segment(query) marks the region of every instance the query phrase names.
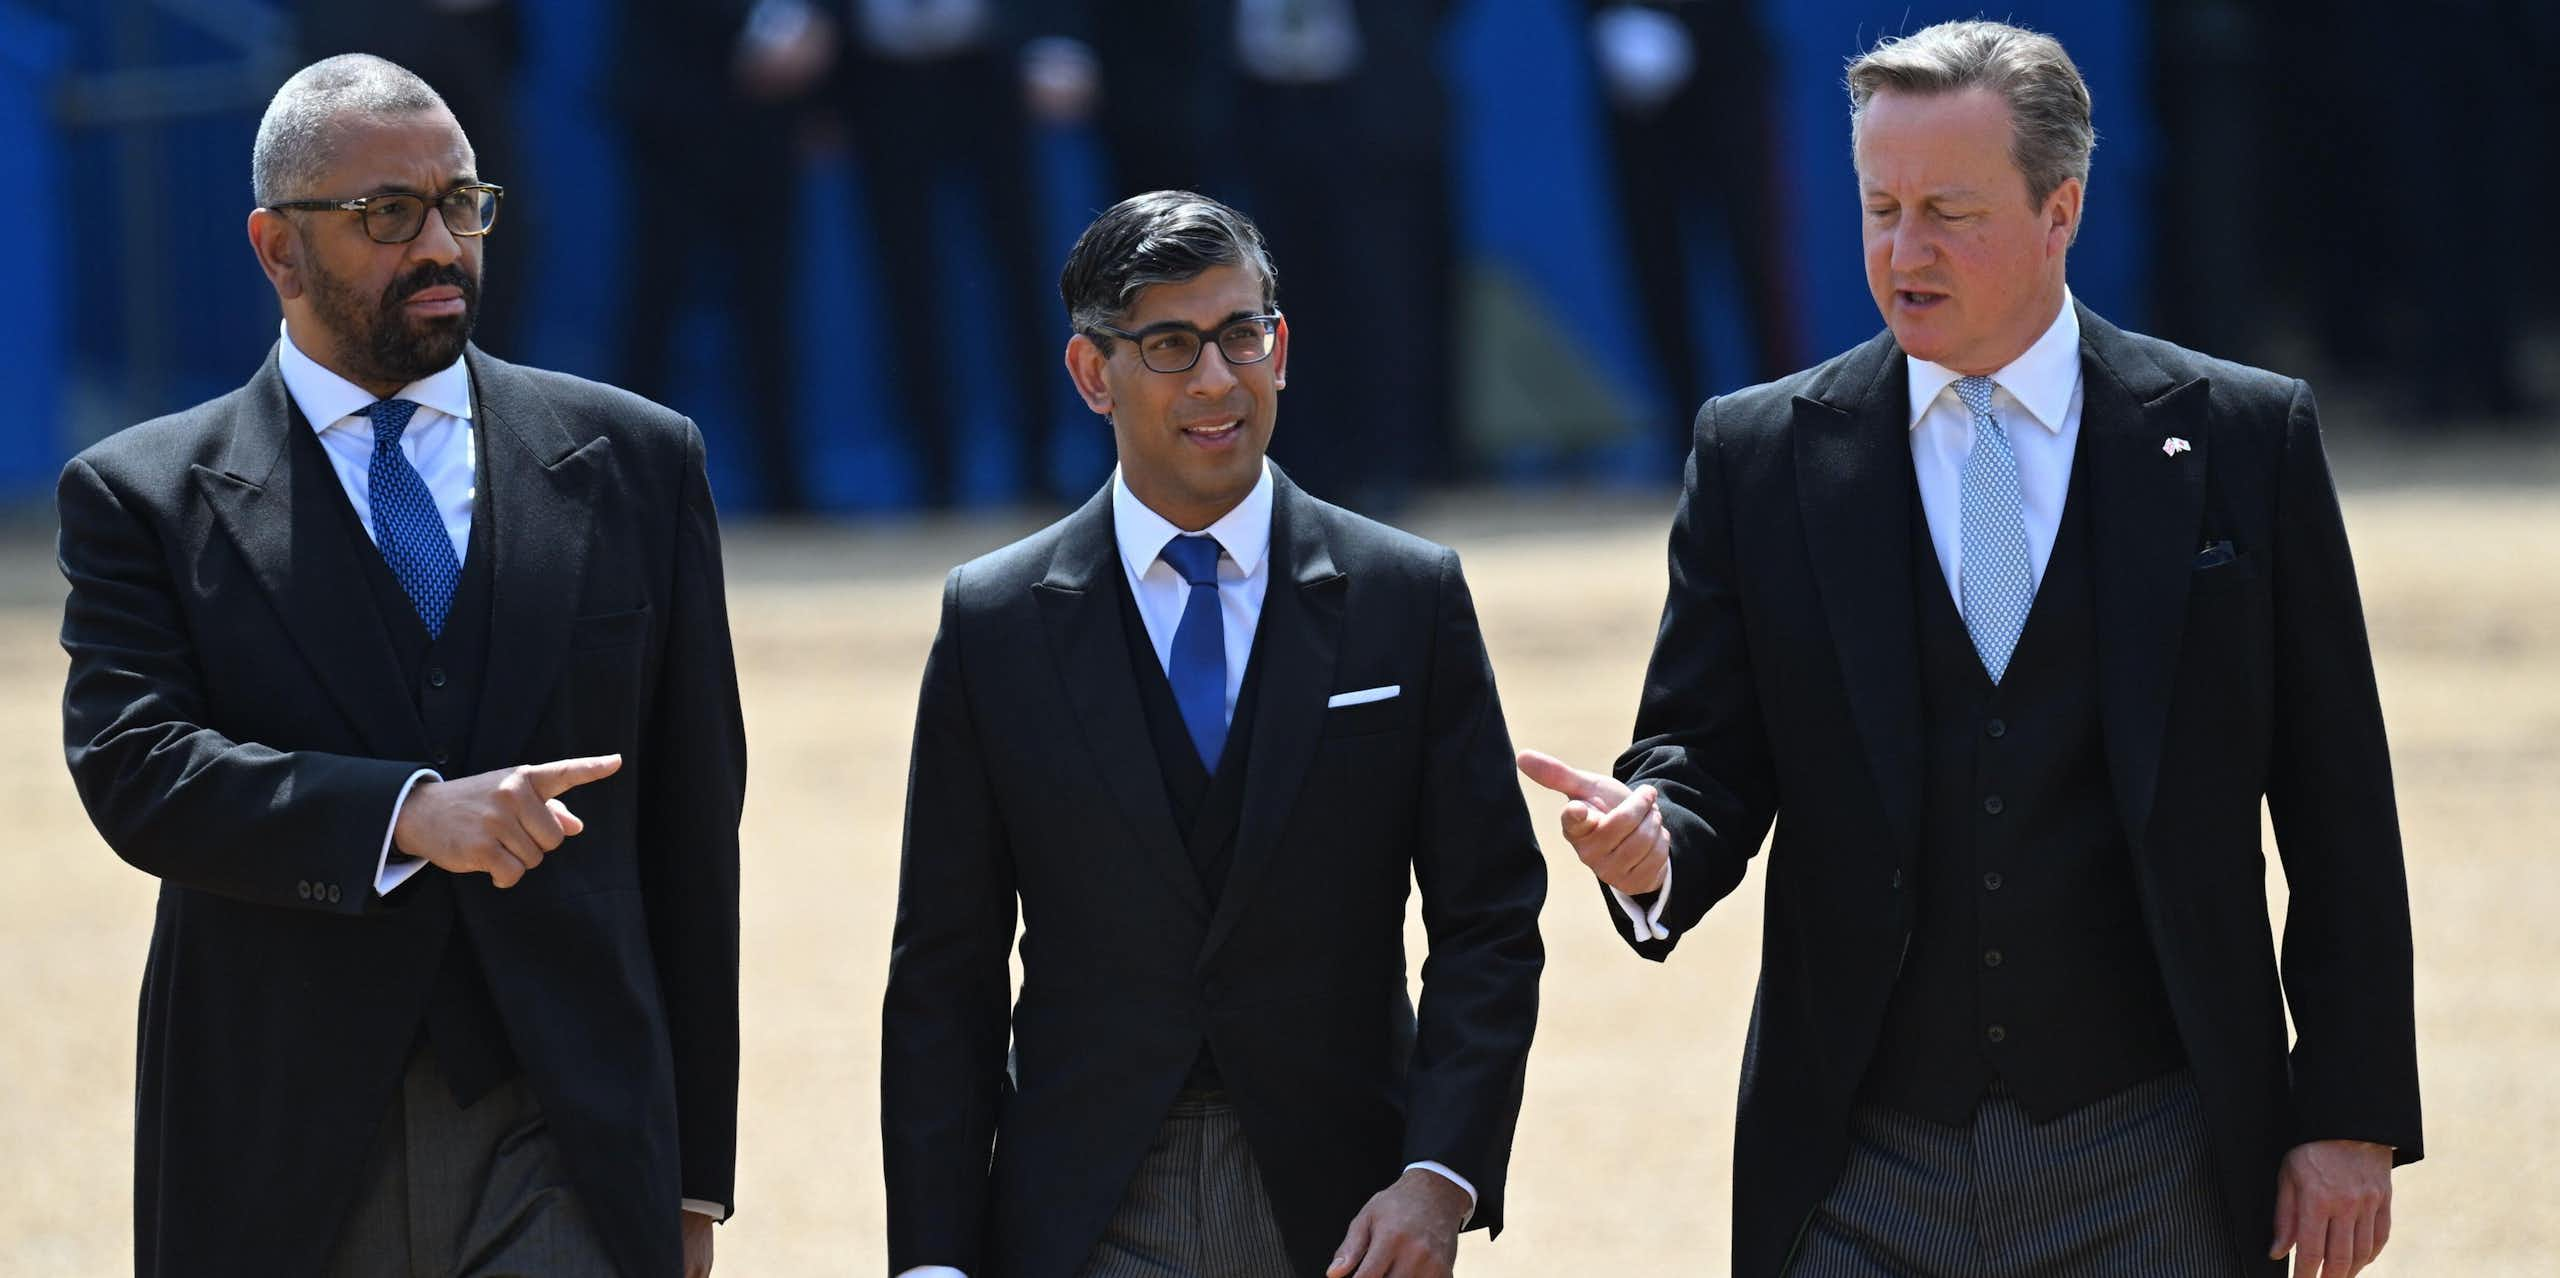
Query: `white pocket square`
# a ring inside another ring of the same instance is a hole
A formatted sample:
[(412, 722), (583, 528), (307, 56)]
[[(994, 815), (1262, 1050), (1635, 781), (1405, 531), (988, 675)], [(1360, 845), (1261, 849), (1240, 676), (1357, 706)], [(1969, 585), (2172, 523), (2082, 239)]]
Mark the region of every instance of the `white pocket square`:
[(1400, 695), (1401, 685), (1387, 685), (1373, 688), (1335, 694), (1328, 699), (1327, 709), (1348, 707), (1390, 699)]

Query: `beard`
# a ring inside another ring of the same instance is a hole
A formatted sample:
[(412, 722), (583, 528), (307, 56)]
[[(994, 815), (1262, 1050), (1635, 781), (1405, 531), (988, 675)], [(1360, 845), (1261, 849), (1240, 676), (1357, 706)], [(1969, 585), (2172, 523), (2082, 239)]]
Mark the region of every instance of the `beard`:
[[(346, 370), (358, 383), (405, 385), (450, 366), (461, 354), (477, 322), (480, 279), (457, 262), (423, 264), (396, 279), (378, 298), (364, 298), (353, 285), (313, 263), (311, 269), (313, 305), (326, 330), (336, 337), (340, 357), (352, 366)], [(459, 290), (464, 305), (461, 315), (417, 318), (406, 314), (403, 303), (420, 290), (446, 284)]]

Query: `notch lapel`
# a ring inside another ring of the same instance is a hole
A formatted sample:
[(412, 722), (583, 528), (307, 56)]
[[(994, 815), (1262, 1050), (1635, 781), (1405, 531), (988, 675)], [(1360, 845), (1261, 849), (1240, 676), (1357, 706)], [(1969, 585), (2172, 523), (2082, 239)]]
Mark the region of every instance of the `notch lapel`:
[(473, 513), (491, 543), (491, 643), (471, 741), (475, 757), (499, 764), (541, 762), (520, 757), (568, 659), (568, 640), (579, 606), (591, 536), (596, 475), (612, 470), (610, 439), (600, 436), (580, 446), (518, 369), (471, 349), (469, 358), (487, 486)]
[(1796, 398), (1792, 433), (1798, 494), (1813, 579), (1838, 654), (1847, 697), (1897, 855), (1916, 846), (1924, 768), (1914, 595), (1911, 505), (1916, 499), (1909, 439), (1907, 365), (1889, 336), (1877, 339), (1836, 376), (1837, 391)]
[[(2160, 754), (2183, 635), (2192, 564), (2201, 534), (2206, 475), (2212, 450), (2207, 412), (2209, 384), (2202, 378), (2176, 383), (2124, 334), (2082, 307), (2084, 390), (2082, 446), (2092, 450), (2085, 473), (2092, 487), (2092, 539), (2101, 717), (2114, 791), (2130, 846), (2142, 849), (2155, 796)], [(2162, 445), (2171, 437), (2187, 440), (2188, 448), (2169, 454)]]
[(313, 431), (287, 391), (273, 351), (242, 394), (232, 415), (230, 444), (221, 469), (195, 466), (192, 477), (326, 693), (348, 720), (367, 753), (388, 759), (426, 759), (431, 753), (418, 711), (407, 693), (390, 638), (371, 599), (359, 554), (379, 553), (361, 533), (352, 534), (328, 503), (346, 500), (316, 438), (297, 442), (292, 435)]
[(1207, 896), (1176, 827), (1144, 720), (1112, 575), (1123, 573), (1115, 540), (1110, 488), (1108, 484), (1063, 527), (1047, 576), (1033, 587), (1062, 689), (1087, 747), (1085, 753), (1119, 807), (1143, 855), (1170, 881), (1197, 918), (1209, 917)]
[(1232, 930), (1273, 857), (1314, 756), (1321, 733), (1344, 614), (1345, 574), (1336, 567), (1316, 504), (1276, 468), (1270, 571), (1272, 577), (1258, 624), (1253, 659), (1263, 664), (1229, 879), (1198, 960), (1204, 966)]

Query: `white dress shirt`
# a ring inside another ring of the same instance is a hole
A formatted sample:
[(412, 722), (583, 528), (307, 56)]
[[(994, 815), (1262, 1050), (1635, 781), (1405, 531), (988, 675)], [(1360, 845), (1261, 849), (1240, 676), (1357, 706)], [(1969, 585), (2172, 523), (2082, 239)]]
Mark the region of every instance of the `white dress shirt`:
[[(459, 564), (466, 558), (475, 497), (477, 447), (469, 375), (461, 357), (454, 363), (404, 387), (388, 398), (405, 399), (420, 405), (396, 446), (418, 471), (439, 511)], [(279, 372), (293, 401), (315, 432), (367, 538), (374, 538), (369, 492), (375, 427), (365, 411), (378, 397), (314, 361), (295, 344), (288, 326), (280, 325)], [(375, 892), (388, 895), (426, 864), (422, 859), (394, 854), (391, 838), (408, 793), (421, 781), (444, 779), (432, 769), (419, 769), (396, 797), (378, 859)]]
[[(1162, 548), (1176, 536), (1202, 532), (1216, 539), (1224, 550), (1218, 563), (1220, 608), (1226, 656), (1226, 715), (1231, 724), (1269, 581), (1269, 551), (1275, 483), (1267, 462), (1255, 487), (1237, 505), (1205, 529), (1182, 530), (1136, 498), (1116, 469), (1111, 482), (1115, 537), (1132, 595), (1160, 664), (1169, 665), (1172, 642), (1192, 588), (1161, 556)], [(1443, 1164), (1427, 1160), (1409, 1164), (1406, 1170), (1423, 1169), (1446, 1178), (1467, 1193), (1471, 1214), (1478, 1195), (1470, 1182)], [(896, 1278), (968, 1278), (960, 1269), (929, 1264), (902, 1271)]]
[[(2040, 586), (2052, 553), (2066, 502), (2084, 401), (2079, 321), (2067, 289), (2059, 313), (2035, 344), (1994, 374), (1992, 409), (2007, 434), (2017, 462), (2032, 581)], [(1960, 372), (1906, 355), (1912, 454), (1918, 493), (1945, 584), (1961, 610), (1961, 479), (1975, 439), (1971, 413), (1952, 388)], [(1660, 921), (1671, 892), (1667, 868), (1664, 884), (1649, 906), (1613, 889), (1612, 894), (1641, 938), (1668, 939), (1669, 931)]]

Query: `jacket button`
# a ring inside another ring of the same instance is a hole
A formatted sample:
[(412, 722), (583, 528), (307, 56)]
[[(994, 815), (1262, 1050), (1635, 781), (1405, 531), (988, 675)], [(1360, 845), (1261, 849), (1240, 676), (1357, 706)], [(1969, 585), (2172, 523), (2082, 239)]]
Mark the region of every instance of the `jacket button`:
[(300, 899), (307, 900), (311, 899), (313, 892), (312, 884), (307, 880), (299, 880), (297, 884), (297, 894)]
[(1999, 949), (1990, 949), (1983, 954), (1983, 961), (1986, 967), (1997, 968), (2003, 964), (2005, 958)]
[(327, 887), (326, 899), (330, 903), (335, 904), (341, 902), (341, 889), (338, 885), (332, 884)]
[(448, 765), (451, 759), (447, 751), (437, 751), (432, 758), (432, 763), (439, 769)]
[(1989, 737), (1997, 739), (2005, 736), (2006, 726), (2002, 719), (1994, 717), (1988, 720), (1983, 727)]
[(447, 683), (447, 674), (439, 667), (430, 667), (426, 673), (425, 677), (427, 685), (431, 688), (442, 689)]
[(1997, 891), (2001, 889), (2004, 883), (2003, 875), (1998, 872), (1988, 872), (1981, 877), (1984, 888), (1988, 891)]
[(1996, 816), (2004, 812), (2005, 804), (2001, 797), (1997, 795), (1990, 795), (1983, 800), (1982, 807), (1985, 813)]
[(1994, 1024), (1986, 1028), (1986, 1037), (1988, 1041), (1996, 1044), (2004, 1042), (2007, 1036), (2007, 1032), (2004, 1026), (1998, 1024)]

